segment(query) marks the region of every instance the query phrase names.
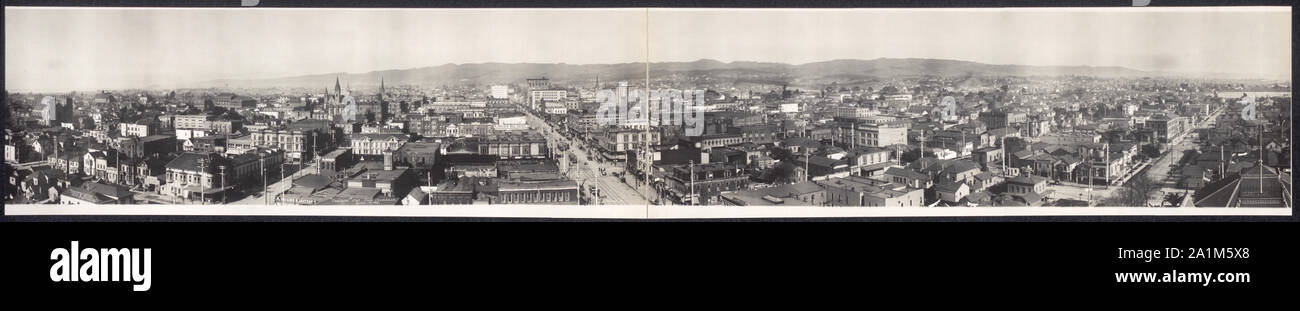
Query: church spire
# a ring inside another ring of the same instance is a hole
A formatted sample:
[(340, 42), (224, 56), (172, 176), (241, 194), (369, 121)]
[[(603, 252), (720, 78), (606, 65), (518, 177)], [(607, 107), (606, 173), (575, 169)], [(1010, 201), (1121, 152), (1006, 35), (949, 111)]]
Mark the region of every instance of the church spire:
[(342, 93), (342, 91), (338, 76), (336, 74), (336, 80), (335, 89), (336, 95), (341, 95)]
[(379, 93), (379, 100), (382, 104), (383, 101), (383, 97), (385, 92), (384, 81), (382, 75), (381, 77), (381, 87)]

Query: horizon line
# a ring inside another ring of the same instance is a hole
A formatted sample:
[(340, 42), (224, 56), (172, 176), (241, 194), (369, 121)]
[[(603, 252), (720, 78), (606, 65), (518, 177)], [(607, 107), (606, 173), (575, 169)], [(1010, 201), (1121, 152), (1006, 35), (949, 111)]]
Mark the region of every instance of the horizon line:
[[(893, 57), (878, 57), (869, 59), (857, 58), (841, 58), (801, 63), (792, 63), (773, 61), (734, 60), (726, 61), (710, 58), (699, 58), (694, 60), (686, 61), (632, 62), (575, 64), (564, 62), (543, 63), (537, 62), (499, 62), (489, 61), (485, 62), (447, 63), (443, 64), (402, 68), (378, 69), (359, 72), (339, 72), (311, 73), (260, 78), (224, 78), (190, 82), (188, 84), (200, 84), (221, 81), (248, 81), (286, 79), (326, 75), (358, 75), (373, 74), (379, 72), (413, 70), (448, 66), (501, 64), (506, 65), (562, 65), (585, 66), (603, 66), (641, 64), (690, 63), (710, 61), (726, 64), (744, 63), (773, 64), (792, 66), (798, 66), (839, 61), (913, 60), (929, 60), (961, 62), (994, 66), (1016, 66), (1048, 68), (1052, 67), (1107, 68), (1121, 69), (1137, 71), (1155, 76), (1168, 76), (1173, 75), (1182, 77), (1200, 75), (1226, 75), (1251, 76), (1247, 78), (1223, 78), (1231, 80), (1281, 80), (1292, 81), (1291, 77), (1280, 77), (1249, 73), (1202, 72), (1182, 71), (1162, 71), (1150, 70), (1114, 65), (1040, 65), (988, 63), (968, 60), (943, 58)], [(138, 86), (121, 88), (97, 88), (92, 90), (80, 89), (75, 90), (65, 89), (58, 91), (23, 89), (14, 91), (18, 93), (25, 93), (94, 92), (120, 90), (189, 89), (220, 88), (218, 87), (160, 87), (150, 86), (142, 87)], [(11, 90), (6, 87), (6, 91)]]

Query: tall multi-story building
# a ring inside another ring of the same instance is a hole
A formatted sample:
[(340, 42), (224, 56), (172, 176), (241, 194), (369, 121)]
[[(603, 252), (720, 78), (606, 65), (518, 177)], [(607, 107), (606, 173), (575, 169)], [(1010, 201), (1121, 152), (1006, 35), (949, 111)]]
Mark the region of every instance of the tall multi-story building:
[[(313, 131), (308, 131), (295, 129), (277, 128), (265, 128), (256, 130), (250, 132), (250, 137), (253, 145), (256, 146), (276, 148), (284, 150), (286, 158), (293, 161), (308, 161), (314, 159), (315, 152), (320, 152), (316, 146), (312, 136)], [(316, 140), (322, 139), (318, 133)]]
[(849, 124), (840, 124), (838, 129), (836, 129), (838, 141), (848, 142), (850, 146), (857, 147), (881, 147), (893, 145), (903, 145), (907, 144), (907, 129), (903, 127), (888, 125), (862, 124), (853, 123)]
[(59, 102), (60, 102), (57, 98), (50, 96), (45, 96), (41, 101), (42, 108), (39, 108), (40, 114), (40, 122), (45, 125), (50, 126), (58, 124)]
[(544, 78), (532, 79), (527, 79), (526, 81), (530, 89), (539, 89), (550, 88), (551, 84), (549, 79), (542, 77)]
[(529, 93), (530, 101), (529, 101), (531, 109), (541, 109), (544, 107), (544, 103), (558, 103), (561, 108), (563, 107), (563, 102), (567, 97), (568, 93), (567, 90), (555, 90), (547, 89), (545, 90), (531, 90)]
[(145, 158), (168, 154), (169, 153), (178, 150), (177, 139), (171, 135), (153, 135), (144, 137), (131, 137), (122, 141), (119, 145), (118, 149), (122, 152), (124, 156), (132, 158)]
[(1186, 118), (1177, 116), (1172, 118), (1162, 114), (1158, 114), (1152, 116), (1145, 121), (1145, 126), (1153, 130), (1158, 140), (1163, 143), (1169, 142), (1180, 135), (1186, 130), (1187, 126)]
[(207, 121), (215, 119), (211, 116), (202, 114), (196, 115), (177, 115), (174, 119), (174, 128), (179, 129), (208, 129)]
[(611, 152), (622, 153), (628, 150), (633, 150), (644, 147), (646, 144), (653, 145), (659, 145), (662, 141), (662, 136), (659, 130), (650, 130), (650, 131), (630, 129), (607, 130), (602, 137), (598, 138), (601, 147)]
[(66, 123), (71, 123), (77, 121), (74, 115), (76, 110), (73, 98), (71, 97), (66, 97), (61, 101), (56, 101), (57, 103), (55, 119), (59, 124)]
[(256, 107), (257, 103), (256, 99), (249, 97), (232, 94), (226, 93), (228, 94), (221, 94), (210, 98), (214, 106), (230, 109), (235, 108), (249, 108)]
[(509, 95), (509, 88), (504, 85), (491, 85), (490, 97), (494, 99), (507, 99)]
[(119, 123), (119, 132), (120, 136), (124, 136), (145, 137), (149, 136), (153, 134), (151, 130), (152, 128), (149, 123), (139, 122), (134, 123)]
[(979, 115), (979, 119), (986, 124), (989, 129), (1004, 128), (1027, 121), (1027, 117), (1025, 113), (1000, 111), (993, 111), (991, 112), (981, 112)]
[(207, 127), (210, 132), (214, 134), (233, 134), (237, 132), (243, 127), (243, 120), (211, 120), (207, 122)]
[(209, 128), (208, 121), (216, 118), (213, 116), (200, 114), (198, 115), (179, 115), (174, 118), (174, 126), (177, 140), (188, 140), (193, 137), (198, 137), (207, 136)]
[(387, 154), (391, 154), (397, 150), (410, 140), (409, 136), (405, 134), (365, 134), (355, 133), (350, 135), (351, 146), (353, 155), (364, 160), (379, 159)]
[(779, 127), (775, 125), (749, 125), (735, 128), (741, 135), (745, 142), (752, 142), (756, 144), (767, 144), (775, 142), (779, 131)]
[(173, 129), (175, 121), (176, 115), (168, 114), (158, 115), (157, 119), (159, 122), (159, 127), (162, 129)]

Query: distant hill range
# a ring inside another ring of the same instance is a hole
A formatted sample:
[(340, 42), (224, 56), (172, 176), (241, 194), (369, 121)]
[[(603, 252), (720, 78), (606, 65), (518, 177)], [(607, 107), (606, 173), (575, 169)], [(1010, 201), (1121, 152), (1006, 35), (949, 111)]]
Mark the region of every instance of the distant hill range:
[[(947, 77), (1046, 76), (1076, 75), (1108, 78), (1113, 77), (1189, 76), (1182, 74), (1144, 71), (1121, 67), (997, 65), (955, 60), (881, 58), (870, 60), (837, 60), (796, 65), (759, 62), (722, 62), (708, 59), (689, 62), (666, 62), (650, 64), (652, 78), (674, 75), (681, 77), (709, 77), (713, 79), (760, 83), (820, 84), (829, 82), (930, 76)], [(477, 64), (454, 64), (408, 69), (375, 71), (364, 73), (332, 73), (268, 79), (233, 79), (202, 82), (186, 87), (281, 87), (332, 88), (335, 77), (357, 89), (370, 89), (378, 86), (381, 76), (387, 85), (428, 85), (493, 84), (522, 83), (525, 79), (544, 77), (562, 85), (594, 85), (598, 76), (602, 83), (618, 81), (639, 81), (645, 78), (645, 63), (637, 63), (575, 65), (571, 64), (507, 63), (481, 63)]]

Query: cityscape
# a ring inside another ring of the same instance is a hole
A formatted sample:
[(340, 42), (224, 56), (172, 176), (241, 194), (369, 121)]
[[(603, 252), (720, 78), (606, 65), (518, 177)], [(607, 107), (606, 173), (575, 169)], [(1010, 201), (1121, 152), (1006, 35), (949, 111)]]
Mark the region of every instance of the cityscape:
[[(1119, 207), (1184, 208), (1291, 207), (1292, 84), (1288, 67), (1285, 76), (1185, 74), (1171, 70), (1082, 63), (1066, 65), (1000, 64), (926, 56), (833, 58), (801, 63), (743, 59), (715, 60), (706, 56), (689, 60), (610, 63), (473, 62), (320, 74), (310, 73), (263, 78), (213, 78), (183, 86), (141, 84), (135, 87), (49, 90), (4, 90), (5, 203), (77, 205), (619, 205), (892, 207)], [(662, 89), (701, 95), (681, 104), (651, 95)], [(633, 112), (626, 119), (610, 120), (610, 110)], [(7, 86), (23, 78), (6, 72)]]

